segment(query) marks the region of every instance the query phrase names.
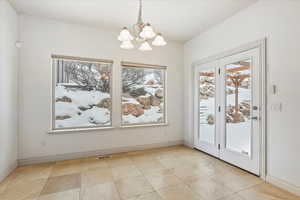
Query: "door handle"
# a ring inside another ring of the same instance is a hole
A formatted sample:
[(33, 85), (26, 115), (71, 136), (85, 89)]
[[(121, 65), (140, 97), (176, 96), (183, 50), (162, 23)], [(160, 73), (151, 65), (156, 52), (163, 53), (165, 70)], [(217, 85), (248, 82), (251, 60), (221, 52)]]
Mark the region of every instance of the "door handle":
[(253, 120), (259, 120), (259, 117), (255, 116), (250, 118)]

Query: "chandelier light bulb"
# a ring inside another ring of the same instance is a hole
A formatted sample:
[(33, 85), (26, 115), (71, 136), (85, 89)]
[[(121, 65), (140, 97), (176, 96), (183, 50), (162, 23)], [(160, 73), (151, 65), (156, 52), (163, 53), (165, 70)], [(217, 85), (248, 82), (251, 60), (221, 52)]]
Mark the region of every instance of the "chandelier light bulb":
[(143, 28), (142, 32), (140, 34), (141, 37), (146, 39), (150, 39), (155, 37), (156, 33), (154, 31), (152, 27), (148, 22)]
[(152, 48), (148, 42), (146, 41), (142, 43), (139, 49), (139, 50), (144, 51), (151, 51), (152, 49)]
[(163, 37), (159, 32), (153, 41), (152, 44), (152, 45), (157, 46), (165, 46), (167, 43)]
[(127, 49), (127, 50), (135, 48), (134, 47), (134, 46), (130, 40), (125, 40), (127, 41), (123, 41), (120, 46), (122, 49)]
[(150, 23), (144, 23), (142, 17), (142, 0), (139, 0), (139, 9), (138, 16), (136, 24), (133, 25), (133, 29), (132, 30), (125, 27), (121, 30), (118, 39), (121, 43), (120, 47), (123, 49), (133, 49), (134, 47), (133, 43), (131, 42), (134, 40), (139, 43), (141, 44), (139, 48), (139, 50), (144, 51), (151, 51), (152, 49), (151, 43), (154, 46), (165, 46), (167, 43), (163, 37), (160, 33), (156, 33)]
[(120, 33), (119, 37), (118, 35), (118, 40), (122, 42), (126, 41), (130, 41), (134, 39), (132, 35), (131, 35), (129, 31), (125, 26)]

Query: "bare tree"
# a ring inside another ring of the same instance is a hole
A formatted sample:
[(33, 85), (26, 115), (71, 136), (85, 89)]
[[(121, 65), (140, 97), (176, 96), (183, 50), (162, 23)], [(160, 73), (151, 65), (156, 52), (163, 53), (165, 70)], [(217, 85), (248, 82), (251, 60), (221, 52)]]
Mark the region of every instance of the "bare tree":
[(64, 73), (65, 73), (69, 76), (69, 81), (71, 81), (75, 83), (83, 89), (87, 90), (91, 90), (95, 89), (104, 92), (109, 92), (110, 86), (110, 78), (111, 72), (110, 67), (104, 65), (102, 67), (100, 63), (93, 63), (74, 61), (66, 61), (68, 62), (64, 62)]
[[(239, 88), (241, 88), (246, 80), (250, 78), (250, 73), (249, 68), (250, 70), (250, 65), (248, 62), (245, 62), (241, 63), (237, 63), (240, 65), (237, 67), (231, 68), (226, 70), (227, 76), (226, 75), (227, 81), (226, 85), (233, 86), (234, 88), (235, 100), (235, 104), (233, 108), (233, 123), (239, 123), (241, 120), (240, 108), (241, 106), (239, 100)], [(249, 81), (245, 83), (249, 84)]]
[(130, 91), (133, 86), (139, 85), (143, 83), (143, 78), (145, 73), (144, 69), (130, 68), (123, 68), (122, 71), (122, 79), (123, 93)]

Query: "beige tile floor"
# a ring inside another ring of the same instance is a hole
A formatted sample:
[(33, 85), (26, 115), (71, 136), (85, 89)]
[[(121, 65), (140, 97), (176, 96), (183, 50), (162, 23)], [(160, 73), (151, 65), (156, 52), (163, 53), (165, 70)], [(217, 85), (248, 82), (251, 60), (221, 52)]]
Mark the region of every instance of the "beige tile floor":
[(109, 158), (99, 160), (94, 157), (43, 164), (20, 167), (15, 170), (10, 176), (0, 183), (0, 200), (165, 200), (264, 200), (300, 200), (300, 197), (295, 196), (285, 191), (265, 183), (260, 179), (239, 169), (225, 163), (198, 151), (181, 146), (175, 146), (164, 148), (154, 149), (145, 151), (117, 154)]

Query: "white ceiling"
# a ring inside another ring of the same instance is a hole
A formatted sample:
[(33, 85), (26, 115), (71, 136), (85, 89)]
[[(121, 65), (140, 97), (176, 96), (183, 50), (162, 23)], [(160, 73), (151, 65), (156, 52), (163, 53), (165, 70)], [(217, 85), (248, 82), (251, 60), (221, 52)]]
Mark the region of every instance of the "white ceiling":
[[(160, 32), (165, 35), (167, 40), (186, 41), (204, 31), (213, 25), (221, 22), (232, 15), (258, 1), (259, 0), (143, 0), (144, 7), (143, 12), (144, 22), (150, 22)], [(120, 29), (124, 26), (130, 26), (136, 22), (138, 10), (138, 0), (10, 0), (13, 6), (21, 13), (61, 20), (69, 22), (113, 29)]]

